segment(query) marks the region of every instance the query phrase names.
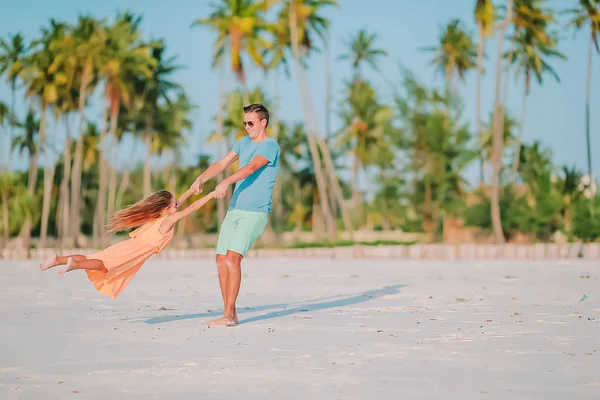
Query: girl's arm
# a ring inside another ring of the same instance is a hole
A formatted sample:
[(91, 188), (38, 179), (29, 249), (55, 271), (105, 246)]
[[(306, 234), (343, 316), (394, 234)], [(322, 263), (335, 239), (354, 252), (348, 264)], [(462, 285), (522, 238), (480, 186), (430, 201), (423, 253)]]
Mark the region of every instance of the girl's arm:
[(179, 206), (181, 206), (189, 197), (195, 193), (196, 192), (192, 189), (189, 189), (181, 195), (180, 196), (177, 200), (178, 207)]
[(189, 206), (183, 210), (174, 213), (166, 217), (162, 222), (159, 228), (159, 232), (164, 233), (168, 232), (175, 224), (179, 220), (187, 216), (196, 211), (205, 205), (210, 199), (214, 198), (214, 192), (210, 192), (209, 194), (200, 199), (195, 201)]

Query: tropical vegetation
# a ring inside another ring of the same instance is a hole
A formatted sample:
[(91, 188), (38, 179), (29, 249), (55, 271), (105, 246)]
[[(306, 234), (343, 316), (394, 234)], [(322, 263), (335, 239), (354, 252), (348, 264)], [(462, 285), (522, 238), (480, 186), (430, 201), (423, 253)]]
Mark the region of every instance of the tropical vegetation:
[[(524, 236), (529, 241), (550, 241), (559, 233), (572, 240), (591, 241), (600, 239), (600, 201), (592, 171), (590, 104), (592, 62), (599, 52), (600, 0), (580, 0), (572, 10), (554, 10), (543, 0), (473, 0), (473, 20), (478, 32), (469, 31), (464, 21), (453, 19), (440, 27), (439, 41), (421, 50), (430, 54), (432, 66), (444, 76), (444, 85), (427, 84), (403, 67), (395, 77), (382, 76), (379, 64), (388, 54), (378, 43), (378, 33), (364, 28), (347, 39), (344, 52), (336, 56), (354, 71), (335, 107), (330, 110), (330, 92), (310, 93), (307, 76), (313, 52), (329, 48), (327, 9), (341, 7), (336, 0), (220, 0), (209, 14), (190, 20), (193, 29), (208, 29), (216, 33), (211, 66), (222, 79), (224, 70), (232, 73), (238, 86), (227, 93), (221, 80), (217, 99), (216, 128), (206, 140), (225, 150), (244, 133), (242, 105), (261, 101), (272, 111), (269, 133), (279, 141), (282, 150), (280, 175), (273, 194), (273, 213), (268, 230), (276, 237), (285, 232), (314, 231), (314, 239), (331, 243), (360, 230), (419, 232), (428, 243), (447, 240), (447, 221), (458, 221), (488, 240), (499, 244)], [(176, 71), (183, 67), (164, 40), (146, 40), (141, 33), (142, 16), (123, 11), (110, 20), (81, 14), (76, 21), (50, 20), (37, 37), (28, 39), (19, 33), (0, 39), (0, 75), (10, 90), (10, 102), (0, 102), (0, 131), (3, 148), (0, 175), (0, 239), (5, 247), (11, 240), (28, 248), (56, 243), (61, 246), (105, 246), (103, 228), (115, 211), (162, 187), (180, 193), (219, 155), (199, 154), (193, 166), (181, 164), (181, 151), (188, 137), (195, 134), (192, 114), (197, 108), (186, 93), (185, 83), (175, 81)], [(573, 132), (586, 137), (586, 172), (569, 165), (554, 165), (551, 150), (539, 141), (526, 141), (524, 122), (530, 91), (542, 90), (546, 78), (561, 81), (553, 65), (566, 58), (559, 46), (559, 15), (569, 15), (568, 27), (587, 35), (589, 42), (585, 132)], [(257, 68), (272, 76), (295, 80), (303, 110), (297, 121), (280, 120), (278, 85), (271, 91), (248, 82), (247, 68)], [(230, 196), (209, 204), (179, 228), (177, 235), (215, 233), (224, 215)], [(495, 67), (494, 108), (485, 111), (481, 98), (484, 59), (492, 59)], [(506, 107), (506, 93), (517, 76), (523, 101), (518, 120)], [(383, 96), (366, 75), (366, 66), (388, 81), (394, 96)], [(468, 121), (463, 115), (463, 99), (469, 95), (476, 99), (476, 121)], [(323, 95), (328, 105), (325, 130), (320, 126), (314, 102)], [(125, 144), (144, 154), (142, 165), (133, 164), (121, 151)], [(477, 74), (477, 93), (466, 93), (461, 86), (466, 75)], [(471, 185), (464, 176), (474, 162), (479, 168), (479, 180)], [(331, 112), (338, 114), (341, 128), (330, 132)], [(15, 168), (16, 156), (28, 158), (27, 170)], [(27, 105), (25, 114), (17, 113), (17, 102)], [(497, 44), (497, 51), (486, 51), (492, 42)]]

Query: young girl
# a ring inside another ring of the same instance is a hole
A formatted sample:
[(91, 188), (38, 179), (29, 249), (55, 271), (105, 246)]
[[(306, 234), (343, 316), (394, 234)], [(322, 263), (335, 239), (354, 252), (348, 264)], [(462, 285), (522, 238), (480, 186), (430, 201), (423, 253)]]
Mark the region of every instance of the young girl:
[(183, 194), (179, 199), (175, 199), (173, 194), (165, 190), (159, 191), (129, 207), (122, 210), (113, 216), (106, 232), (115, 232), (137, 227), (133, 232), (129, 233), (130, 239), (118, 243), (96, 253), (85, 256), (81, 255), (53, 256), (39, 266), (42, 271), (60, 265), (67, 265), (59, 274), (78, 269), (85, 270), (89, 279), (94, 285), (98, 291), (114, 299), (119, 295), (142, 266), (152, 255), (160, 252), (169, 245), (173, 237), (175, 223), (203, 206), (214, 196), (214, 191), (196, 201), (182, 211), (177, 211), (179, 207), (190, 195), (195, 194), (194, 190), (190, 189)]

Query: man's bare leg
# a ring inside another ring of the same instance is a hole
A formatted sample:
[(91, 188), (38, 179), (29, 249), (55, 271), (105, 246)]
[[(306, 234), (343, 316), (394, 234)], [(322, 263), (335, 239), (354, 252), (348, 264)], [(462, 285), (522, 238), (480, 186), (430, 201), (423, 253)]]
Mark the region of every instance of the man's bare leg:
[(59, 256), (55, 254), (47, 259), (44, 263), (40, 264), (40, 270), (44, 271), (53, 267), (66, 264), (69, 258), (72, 258), (74, 261), (79, 262), (87, 260), (87, 257), (81, 255), (77, 255)]
[[(232, 251), (228, 251), (225, 257), (227, 268), (227, 277), (224, 294), (223, 294), (224, 302), (224, 316), (214, 321), (209, 322), (208, 326), (233, 326), (238, 324), (238, 318), (235, 304), (238, 296), (241, 283), (241, 261), (243, 257), (241, 254)], [(221, 283), (221, 289), (223, 293), (223, 287)]]
[(216, 259), (218, 274), (219, 282), (223, 300), (224, 306), (226, 302), (226, 298), (227, 294), (226, 291), (228, 276), (228, 269), (225, 257), (225, 255), (217, 254)]
[[(226, 256), (221, 254), (217, 254), (216, 258), (216, 262), (218, 273), (219, 282), (223, 300), (224, 308), (227, 302), (227, 285), (229, 272), (226, 260)], [(206, 323), (210, 326), (217, 325), (224, 325), (224, 316), (217, 319)]]

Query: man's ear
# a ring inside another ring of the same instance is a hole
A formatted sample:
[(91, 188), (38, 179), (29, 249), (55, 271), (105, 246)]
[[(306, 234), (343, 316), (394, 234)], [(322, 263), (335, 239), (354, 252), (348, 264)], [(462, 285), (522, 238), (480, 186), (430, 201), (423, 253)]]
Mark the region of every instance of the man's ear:
[(261, 121), (260, 121), (262, 126), (265, 128), (267, 125), (267, 120), (265, 119), (261, 119)]

